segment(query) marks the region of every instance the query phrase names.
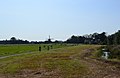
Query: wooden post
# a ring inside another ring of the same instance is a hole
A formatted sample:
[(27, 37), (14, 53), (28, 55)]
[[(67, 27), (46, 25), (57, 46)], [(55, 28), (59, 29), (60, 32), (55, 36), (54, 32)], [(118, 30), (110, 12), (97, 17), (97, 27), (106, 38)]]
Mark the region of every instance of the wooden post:
[(39, 51), (41, 51), (41, 46), (39, 46)]
[(53, 49), (53, 46), (51, 44), (51, 49)]
[(49, 51), (49, 46), (47, 47), (48, 49)]

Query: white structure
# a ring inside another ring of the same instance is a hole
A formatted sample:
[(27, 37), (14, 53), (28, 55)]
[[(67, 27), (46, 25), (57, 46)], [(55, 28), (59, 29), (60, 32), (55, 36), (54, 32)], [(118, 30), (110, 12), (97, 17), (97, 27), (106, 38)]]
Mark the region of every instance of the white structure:
[(108, 59), (109, 55), (110, 52), (103, 52), (103, 53), (102, 57), (106, 59)]

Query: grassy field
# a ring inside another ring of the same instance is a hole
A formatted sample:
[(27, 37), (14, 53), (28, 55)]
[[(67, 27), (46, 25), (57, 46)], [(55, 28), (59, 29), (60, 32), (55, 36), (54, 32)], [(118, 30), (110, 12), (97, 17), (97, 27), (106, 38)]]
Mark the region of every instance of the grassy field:
[[(0, 45), (0, 57), (3, 56), (11, 55), (16, 54), (24, 53), (28, 52), (32, 52), (39, 51), (39, 48), (40, 46), (42, 51), (48, 50), (48, 45), (50, 50), (52, 48), (52, 49), (61, 48), (69, 45), (61, 44), (48, 44), (50, 45), (46, 44), (16, 44), (12, 45), (8, 44), (10, 45)], [(53, 47), (51, 47), (51, 46), (52, 46)]]
[[(85, 45), (80, 45), (78, 46), (64, 47), (62, 48), (49, 50), (49, 51), (36, 52), (32, 54), (25, 54), (20, 56), (16, 56), (3, 59), (0, 59), (0, 73), (6, 76), (10, 76), (8, 78), (18, 77), (18, 76), (23, 78), (27, 75), (28, 76), (24, 78), (40, 78), (36, 76), (41, 76), (43, 78), (55, 78), (59, 77), (64, 78), (79, 78), (83, 75), (88, 71), (88, 67), (87, 69), (86, 65), (82, 64), (80, 60), (78, 60), (79, 56), (80, 56), (80, 52), (81, 52), (87, 48), (88, 49), (90, 48), (97, 49), (95, 48), (99, 46)], [(34, 48), (30, 50), (36, 51), (38, 50)], [(24, 44), (23, 46), (25, 46)], [(37, 44), (36, 46), (38, 46)], [(29, 51), (28, 49), (27, 51)]]
[[(21, 55), (7, 57), (7, 58), (0, 59), (0, 78), (106, 78), (104, 77), (111, 78), (118, 78), (120, 77), (120, 73), (119, 68), (120, 68), (119, 64), (120, 64), (119, 62), (109, 61), (110, 60), (101, 59), (98, 57), (96, 57), (101, 47), (101, 45), (78, 45), (76, 46), (66, 45), (56, 44), (58, 45), (54, 45), (54, 49), (50, 49), (50, 50), (45, 49), (45, 45), (4, 45), (8, 47), (9, 46), (10, 48), (5, 48), (8, 49), (12, 48), (10, 47), (15, 47), (13, 48), (20, 46), (19, 51), (23, 51)], [(41, 52), (37, 50), (36, 46), (37, 47), (38, 47), (40, 46), (44, 47)], [(14, 51), (13, 54), (17, 54), (16, 51), (17, 50), (12, 49), (11, 52)], [(29, 51), (29, 49), (33, 52), (31, 53), (26, 54), (25, 52), (28, 51)], [(23, 48), (25, 47), (33, 47), (35, 48)], [(10, 50), (6, 50), (5, 50), (6, 52)], [(2, 44), (1, 48), (3, 46)], [(24, 51), (22, 50), (24, 49)]]

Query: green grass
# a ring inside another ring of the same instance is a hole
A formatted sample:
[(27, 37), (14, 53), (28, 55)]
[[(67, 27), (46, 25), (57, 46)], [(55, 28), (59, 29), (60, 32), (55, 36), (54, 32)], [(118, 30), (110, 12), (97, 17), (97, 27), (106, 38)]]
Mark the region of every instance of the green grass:
[[(25, 54), (20, 56), (16, 56), (3, 59), (0, 59), (0, 73), (5, 74), (15, 74), (23, 72), (23, 70), (30, 70), (34, 71), (39, 70), (39, 71), (44, 70), (45, 72), (49, 72), (54, 71), (59, 75), (60, 75), (64, 78), (68, 78), (73, 77), (79, 78), (80, 77), (87, 72), (87, 67), (83, 64), (81, 63), (79, 59), (76, 58), (78, 58), (81, 51), (87, 48), (96, 48), (96, 46), (90, 45), (78, 45), (80, 46), (75, 46), (60, 48), (47, 51), (37, 52), (36, 52), (32, 54)], [(71, 56), (76, 55), (76, 57), (73, 57)]]
[[(0, 45), (0, 57), (3, 56), (11, 55), (16, 54), (24, 53), (29, 52), (33, 52), (34, 50), (34, 52), (39, 50), (39, 46), (43, 47), (41, 48), (42, 50), (43, 51), (48, 49), (49, 48), (47, 47), (52, 45), (53, 50), (54, 49), (63, 47), (67, 46), (64, 44), (48, 44), (50, 45), (46, 44), (16, 44), (12, 45), (14, 44), (10, 45), (11, 44), (7, 45)], [(50, 48), (51, 50), (51, 47)]]

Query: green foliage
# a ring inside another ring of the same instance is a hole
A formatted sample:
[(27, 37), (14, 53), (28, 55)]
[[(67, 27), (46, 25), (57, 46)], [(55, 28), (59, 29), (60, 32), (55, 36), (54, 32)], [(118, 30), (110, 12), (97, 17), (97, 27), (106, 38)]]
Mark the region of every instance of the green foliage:
[(106, 44), (107, 40), (106, 42), (107, 38), (106, 34), (107, 33), (103, 32), (99, 34), (98, 33), (94, 33), (89, 35), (79, 36), (74, 36), (74, 35), (65, 42), (67, 43), (76, 43), (89, 44)]
[(107, 46), (107, 48), (110, 52), (110, 58), (113, 59), (119, 59), (120, 61), (120, 45), (110, 45), (112, 46)]
[(120, 30), (117, 30), (119, 31), (113, 34), (108, 36), (108, 44), (111, 45), (119, 45), (120, 43)]
[(103, 53), (102, 49), (106, 49), (109, 53), (110, 51), (109, 57), (107, 58), (111, 59), (115, 59), (120, 60), (120, 45), (106, 45), (108, 46), (103, 46), (98, 49), (95, 55), (96, 55), (97, 59), (99, 57), (100, 58), (103, 54)]
[(108, 36), (106, 36), (106, 32), (98, 33), (89, 34), (88, 36), (88, 34), (83, 36), (73, 36), (75, 35), (71, 36), (71, 38), (70, 38), (65, 42), (68, 43), (75, 43), (80, 44), (78, 43), (85, 44), (95, 44), (108, 45), (119, 45), (120, 43), (120, 30), (117, 31), (117, 32)]
[(100, 58), (103, 54), (103, 53), (102, 49), (105, 48), (103, 49), (107, 48), (104, 46), (100, 46), (102, 47), (98, 48), (97, 53), (96, 51), (95, 56)]

